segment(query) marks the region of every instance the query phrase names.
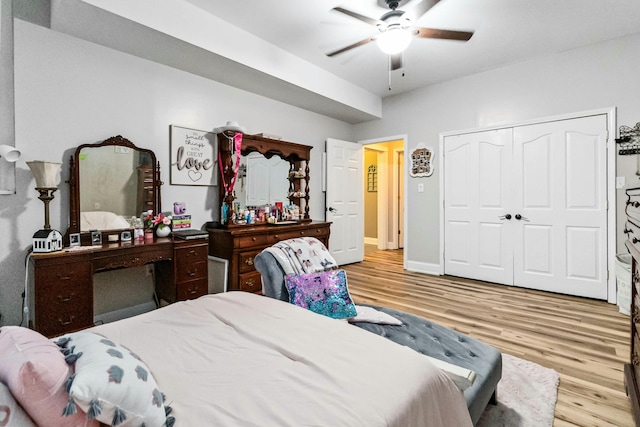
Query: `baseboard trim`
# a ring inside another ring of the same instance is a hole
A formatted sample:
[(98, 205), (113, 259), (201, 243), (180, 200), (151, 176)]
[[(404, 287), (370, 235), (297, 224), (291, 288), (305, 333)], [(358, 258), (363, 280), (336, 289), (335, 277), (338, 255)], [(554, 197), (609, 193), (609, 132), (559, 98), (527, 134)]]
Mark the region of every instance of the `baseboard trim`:
[(364, 237), (364, 243), (367, 244), (372, 245), (376, 245), (376, 247), (378, 243), (378, 239), (373, 237)]
[(440, 265), (436, 264), (413, 261), (408, 260), (406, 269), (409, 271), (428, 274), (433, 275), (440, 275), (439, 270), (440, 272)]

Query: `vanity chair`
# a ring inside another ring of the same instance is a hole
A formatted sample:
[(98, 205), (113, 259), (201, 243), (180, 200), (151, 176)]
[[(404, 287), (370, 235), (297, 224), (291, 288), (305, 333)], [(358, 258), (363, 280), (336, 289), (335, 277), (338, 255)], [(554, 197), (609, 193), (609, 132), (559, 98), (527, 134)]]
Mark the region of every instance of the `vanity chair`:
[[(501, 353), (494, 347), (453, 330), (412, 314), (385, 307), (363, 304), (357, 304), (361, 306), (367, 306), (392, 316), (402, 322), (401, 326), (358, 322), (352, 325), (384, 337), (428, 356), (475, 372), (476, 376), (474, 383), (463, 391), (474, 426), (482, 415), (488, 403), (497, 404), (497, 385), (502, 375), (502, 364)], [(285, 272), (280, 263), (273, 254), (265, 250), (254, 257), (255, 268), (261, 275), (264, 296), (289, 302), (289, 296), (285, 283)]]

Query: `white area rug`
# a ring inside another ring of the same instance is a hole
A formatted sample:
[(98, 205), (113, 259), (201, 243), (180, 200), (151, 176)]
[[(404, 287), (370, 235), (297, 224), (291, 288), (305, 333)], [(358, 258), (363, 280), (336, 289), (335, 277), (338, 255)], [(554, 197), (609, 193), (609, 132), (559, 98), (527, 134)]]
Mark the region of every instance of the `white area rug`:
[(502, 358), (503, 366), (502, 377), (498, 385), (498, 405), (489, 404), (476, 427), (551, 427), (553, 424), (559, 377), (556, 371), (528, 361), (503, 353)]

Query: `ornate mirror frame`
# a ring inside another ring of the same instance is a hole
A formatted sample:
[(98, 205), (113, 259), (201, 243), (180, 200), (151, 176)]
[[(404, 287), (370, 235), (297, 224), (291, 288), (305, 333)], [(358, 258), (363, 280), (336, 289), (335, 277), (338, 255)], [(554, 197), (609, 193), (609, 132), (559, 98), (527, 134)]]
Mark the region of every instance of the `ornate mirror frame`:
[[(300, 205), (303, 210), (303, 219), (299, 222), (307, 222), (311, 221), (309, 213), (309, 186), (310, 176), (309, 172), (310, 152), (313, 147), (297, 143), (267, 138), (257, 135), (251, 135), (243, 134), (241, 149), (241, 154), (246, 155), (252, 152), (259, 152), (267, 158), (277, 156), (290, 163), (289, 178), (291, 192), (302, 191), (305, 196), (297, 197), (290, 196), (288, 200)], [(222, 169), (220, 176), (219, 196), (220, 206), (225, 202), (232, 210), (233, 197), (225, 193), (224, 183), (233, 181), (234, 176), (234, 163), (236, 159), (233, 153), (233, 146), (232, 142), (235, 132), (227, 131), (222, 134), (218, 134), (218, 144)], [(295, 171), (301, 171), (302, 175), (296, 175)]]
[[(151, 158), (151, 182), (147, 182), (148, 178), (144, 180), (149, 187), (148, 194), (151, 199), (148, 206), (156, 213), (161, 211), (161, 195), (160, 188), (162, 184), (160, 177), (160, 167), (154, 152), (152, 150), (136, 147), (131, 141), (119, 135), (107, 139), (100, 143), (88, 144), (84, 144), (77, 147), (74, 154), (70, 159), (70, 173), (69, 177), (70, 195), (70, 225), (65, 237), (67, 242), (70, 234), (76, 233), (80, 233), (82, 245), (91, 245), (91, 232), (86, 230), (81, 230), (80, 216), (81, 195), (80, 169), (79, 164), (82, 149), (87, 148), (97, 148), (109, 146), (120, 147), (124, 147), (141, 153), (145, 153)], [(110, 230), (100, 230), (103, 242), (109, 242), (109, 235), (119, 235), (124, 229), (112, 229)], [(143, 212), (136, 212), (139, 215)]]

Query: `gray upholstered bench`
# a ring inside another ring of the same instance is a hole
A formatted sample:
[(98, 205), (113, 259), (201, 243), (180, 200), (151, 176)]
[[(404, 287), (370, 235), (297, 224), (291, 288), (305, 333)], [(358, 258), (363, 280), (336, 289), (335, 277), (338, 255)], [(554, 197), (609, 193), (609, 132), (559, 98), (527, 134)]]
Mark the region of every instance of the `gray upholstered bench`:
[[(476, 379), (471, 386), (464, 390), (464, 394), (472, 421), (476, 424), (488, 403), (497, 404), (496, 388), (502, 373), (502, 362), (501, 353), (494, 347), (453, 330), (408, 313), (384, 307), (369, 305), (372, 307), (388, 314), (402, 321), (403, 325), (382, 325), (370, 323), (354, 323), (353, 325), (377, 334), (429, 356), (468, 369), (473, 370), (476, 374)], [(288, 302), (288, 294), (284, 282), (284, 272), (274, 257), (269, 252), (262, 252), (254, 258), (254, 265), (262, 276), (264, 295)]]

